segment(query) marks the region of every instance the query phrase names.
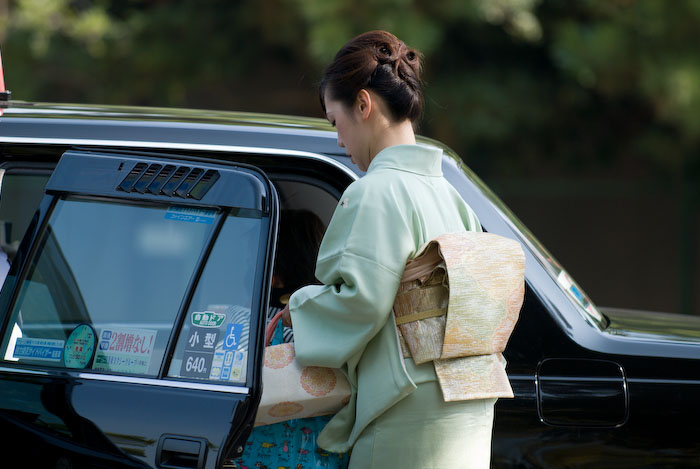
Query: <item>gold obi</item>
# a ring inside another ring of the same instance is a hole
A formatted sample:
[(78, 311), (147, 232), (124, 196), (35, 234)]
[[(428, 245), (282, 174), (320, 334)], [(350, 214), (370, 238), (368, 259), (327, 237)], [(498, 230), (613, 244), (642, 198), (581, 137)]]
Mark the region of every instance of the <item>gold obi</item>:
[(416, 364), (433, 361), (445, 401), (452, 401), (498, 397), (513, 397), (502, 354), (515, 325), (523, 302), (525, 258), (519, 242), (495, 234), (476, 232), (442, 234), (425, 245), (414, 258), (408, 261), (397, 293), (393, 309), (400, 341), (404, 357), (411, 357)]

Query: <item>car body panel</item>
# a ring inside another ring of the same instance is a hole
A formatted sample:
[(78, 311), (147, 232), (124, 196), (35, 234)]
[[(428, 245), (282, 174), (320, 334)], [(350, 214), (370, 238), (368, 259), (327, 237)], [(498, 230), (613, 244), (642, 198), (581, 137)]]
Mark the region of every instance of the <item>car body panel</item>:
[(609, 324), (604, 331), (615, 336), (638, 339), (648, 341), (675, 342), (683, 342), (700, 345), (700, 317), (696, 316), (654, 312), (615, 308), (603, 308), (604, 313), (609, 320)]

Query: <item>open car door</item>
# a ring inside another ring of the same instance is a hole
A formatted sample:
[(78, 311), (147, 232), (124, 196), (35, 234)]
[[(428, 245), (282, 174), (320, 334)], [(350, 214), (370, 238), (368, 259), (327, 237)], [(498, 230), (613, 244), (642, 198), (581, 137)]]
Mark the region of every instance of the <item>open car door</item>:
[(0, 295), (0, 430), (3, 436), (3, 461), (16, 460), (24, 467), (129, 467), (218, 468), (241, 453), (252, 426), (261, 393), (260, 366), (279, 209), (275, 188), (258, 168), (172, 156), (116, 152), (68, 151), (62, 157), (47, 184), (44, 197), (18, 251)]

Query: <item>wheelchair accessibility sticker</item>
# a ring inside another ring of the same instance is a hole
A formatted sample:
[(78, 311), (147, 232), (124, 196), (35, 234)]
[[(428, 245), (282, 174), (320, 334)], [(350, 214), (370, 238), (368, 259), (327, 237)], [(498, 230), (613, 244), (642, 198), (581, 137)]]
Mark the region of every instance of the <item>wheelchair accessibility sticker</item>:
[(223, 342), (223, 350), (237, 350), (240, 342), (243, 329), (243, 324), (234, 324), (228, 323), (227, 327)]

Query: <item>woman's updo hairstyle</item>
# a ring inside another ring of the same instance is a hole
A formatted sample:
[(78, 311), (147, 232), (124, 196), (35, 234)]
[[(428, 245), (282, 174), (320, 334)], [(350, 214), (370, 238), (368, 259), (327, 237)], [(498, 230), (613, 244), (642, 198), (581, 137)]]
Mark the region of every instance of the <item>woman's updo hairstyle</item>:
[(349, 107), (353, 105), (360, 90), (364, 89), (373, 91), (384, 99), (395, 121), (400, 121), (407, 118), (415, 124), (423, 113), (423, 98), (421, 88), (421, 55), (417, 50), (409, 48), (393, 34), (385, 31), (370, 31), (357, 36), (342, 47), (326, 70), (319, 89), (322, 108), (326, 112), (325, 95), (326, 91), (332, 99), (339, 101)]

